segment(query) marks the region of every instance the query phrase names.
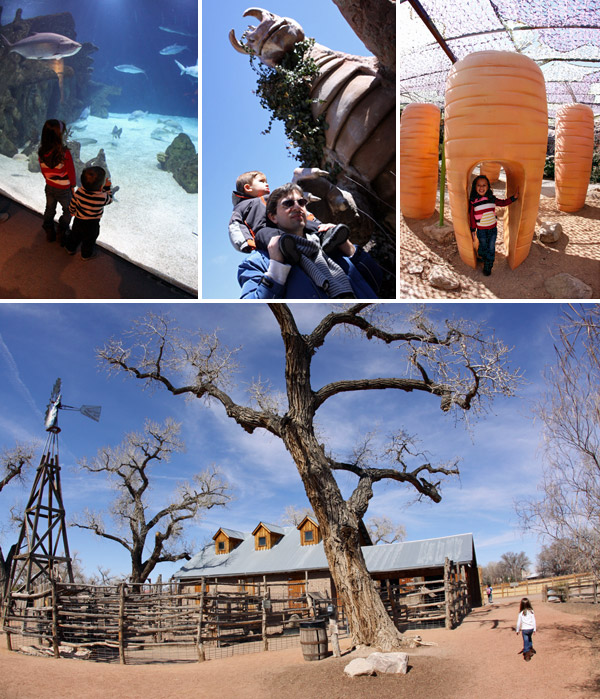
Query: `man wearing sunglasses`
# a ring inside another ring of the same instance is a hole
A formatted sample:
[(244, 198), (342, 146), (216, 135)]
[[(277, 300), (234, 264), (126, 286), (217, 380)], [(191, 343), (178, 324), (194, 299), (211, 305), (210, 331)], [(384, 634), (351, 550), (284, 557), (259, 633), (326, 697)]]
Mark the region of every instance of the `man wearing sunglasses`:
[(291, 182), (271, 192), (267, 204), (267, 217), (273, 230), (267, 252), (256, 250), (246, 257), (238, 269), (238, 280), (242, 289), (241, 298), (254, 299), (286, 298), (291, 299), (364, 298), (376, 298), (382, 275), (379, 265), (364, 251), (347, 240), (347, 232), (340, 235), (340, 244), (334, 239), (328, 241), (325, 252), (317, 235), (306, 230), (307, 217), (306, 200), (300, 187)]

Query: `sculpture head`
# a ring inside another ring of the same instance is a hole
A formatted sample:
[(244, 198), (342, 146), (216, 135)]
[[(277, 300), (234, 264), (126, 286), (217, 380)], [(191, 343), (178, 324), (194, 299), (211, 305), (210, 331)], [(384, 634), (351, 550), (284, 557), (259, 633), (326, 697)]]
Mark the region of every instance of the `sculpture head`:
[(286, 53), (292, 50), (295, 44), (303, 40), (305, 36), (302, 27), (292, 19), (279, 16), (260, 8), (249, 8), (243, 13), (243, 17), (252, 16), (260, 20), (260, 24), (256, 27), (250, 25), (242, 37), (246, 43), (240, 42), (236, 37), (233, 28), (229, 34), (230, 42), (235, 50), (245, 54), (249, 52), (255, 54), (262, 62), (271, 67), (277, 65)]

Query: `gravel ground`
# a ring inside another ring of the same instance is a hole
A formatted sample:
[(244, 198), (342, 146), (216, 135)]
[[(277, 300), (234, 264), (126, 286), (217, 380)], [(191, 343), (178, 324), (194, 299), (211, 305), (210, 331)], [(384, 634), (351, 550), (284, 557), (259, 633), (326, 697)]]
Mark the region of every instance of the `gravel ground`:
[(597, 607), (575, 604), (561, 605), (543, 604), (539, 598), (532, 597), (538, 628), (533, 640), (537, 653), (530, 662), (525, 662), (518, 653), (523, 643), (514, 631), (519, 600), (505, 600), (474, 610), (456, 630), (435, 629), (422, 632), (422, 640), (438, 644), (409, 651), (409, 670), (407, 675), (347, 678), (342, 670), (352, 656), (347, 650), (343, 658), (306, 663), (299, 648), (232, 657), (203, 663), (123, 666), (64, 659), (40, 658), (0, 649), (0, 698), (5, 699), (28, 699), (41, 696), (64, 699), (161, 699), (178, 698), (258, 699), (266, 697), (311, 699), (320, 696), (330, 699), (353, 699), (403, 697), (413, 699), (483, 697), (493, 699), (520, 696), (530, 699), (600, 697), (600, 611)]

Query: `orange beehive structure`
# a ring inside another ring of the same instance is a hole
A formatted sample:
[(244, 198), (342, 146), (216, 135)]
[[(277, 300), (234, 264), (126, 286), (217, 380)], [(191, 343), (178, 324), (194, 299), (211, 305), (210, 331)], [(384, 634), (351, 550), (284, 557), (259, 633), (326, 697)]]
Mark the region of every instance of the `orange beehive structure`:
[(486, 176), (491, 183), (495, 182), (499, 179), (501, 168), (500, 163), (494, 162), (486, 162), (481, 164), (480, 169), (480, 175)]
[(504, 241), (510, 267), (514, 269), (527, 257), (534, 233), (546, 155), (548, 128), (545, 84), (542, 72), (534, 61), (517, 53), (498, 51), (484, 51), (471, 54), (454, 64), (447, 79), (445, 119), (446, 166), (450, 203), (459, 253), (464, 262), (474, 268), (476, 259), (468, 218), (468, 189), (472, 170), (479, 162), (496, 161), (504, 167), (507, 178), (507, 197), (519, 190), (519, 199), (507, 209), (507, 222), (504, 228)]
[(400, 205), (402, 213), (408, 218), (424, 219), (430, 217), (435, 211), (438, 177), (440, 109), (432, 104), (414, 103), (409, 105), (403, 110), (400, 125)]
[(556, 200), (558, 209), (567, 212), (576, 212), (584, 206), (591, 173), (594, 143), (594, 117), (593, 110), (588, 106), (580, 104), (569, 104), (560, 108), (556, 114), (555, 149), (555, 172)]

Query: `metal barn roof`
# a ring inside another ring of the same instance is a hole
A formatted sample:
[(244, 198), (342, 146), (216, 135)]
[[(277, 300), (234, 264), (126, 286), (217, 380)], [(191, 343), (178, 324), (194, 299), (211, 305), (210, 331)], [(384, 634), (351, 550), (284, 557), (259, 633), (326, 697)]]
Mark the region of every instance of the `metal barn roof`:
[[(180, 579), (206, 577), (247, 576), (310, 570), (320, 570), (328, 568), (322, 542), (315, 545), (301, 546), (299, 533), (295, 527), (285, 527), (283, 537), (269, 550), (255, 551), (254, 536), (247, 534), (241, 544), (229, 554), (216, 554), (214, 545), (208, 545), (177, 572), (174, 577)], [(378, 573), (443, 566), (446, 557), (458, 563), (475, 563), (474, 541), (471, 533), (432, 539), (362, 547), (368, 570), (372, 573)]]

